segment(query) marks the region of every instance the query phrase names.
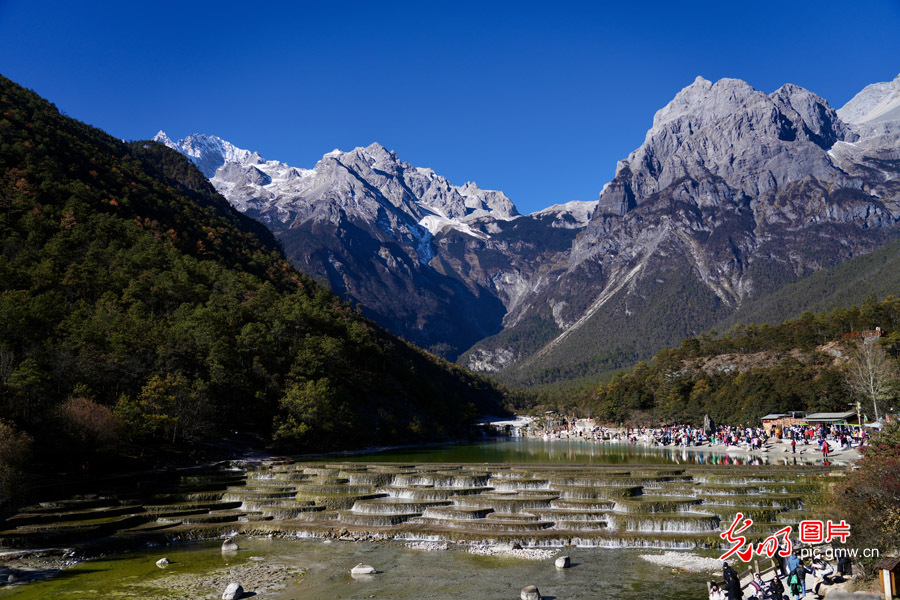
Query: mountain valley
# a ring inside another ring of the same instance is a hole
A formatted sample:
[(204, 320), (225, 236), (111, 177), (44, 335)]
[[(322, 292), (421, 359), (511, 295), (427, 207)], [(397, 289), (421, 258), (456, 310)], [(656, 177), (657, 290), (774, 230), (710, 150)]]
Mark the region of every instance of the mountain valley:
[[(161, 131), (155, 139), (190, 157), (234, 207), (266, 224), (280, 240), (291, 263), (353, 302), (383, 327), (431, 351), (511, 383), (534, 385), (597, 376), (621, 369), (700, 332), (735, 322), (742, 315), (777, 323), (812, 307), (825, 311), (835, 305), (814, 300), (770, 302), (780, 291), (870, 254), (900, 237), (900, 79), (869, 85), (838, 111), (809, 90), (788, 83), (769, 95), (735, 78), (711, 82), (699, 77), (656, 114), (643, 144), (617, 165), (616, 174), (594, 202), (571, 202), (523, 216), (502, 192), (483, 190), (472, 182), (457, 187), (432, 170), (412, 166), (379, 144), (326, 154), (312, 169), (297, 168), (239, 149), (219, 138), (195, 134), (176, 142)], [(869, 292), (856, 278), (830, 278), (830, 296), (858, 304)]]

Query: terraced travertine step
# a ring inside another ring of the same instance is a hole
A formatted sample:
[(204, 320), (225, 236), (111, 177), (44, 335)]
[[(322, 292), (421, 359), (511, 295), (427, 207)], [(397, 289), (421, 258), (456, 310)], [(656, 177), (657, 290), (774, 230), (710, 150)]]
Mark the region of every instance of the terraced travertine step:
[(107, 518), (144, 512), (144, 507), (137, 505), (130, 505), (126, 506), (109, 506), (75, 511), (55, 512), (40, 512), (34, 513), (22, 512), (9, 518), (3, 525), (7, 527), (17, 527), (27, 525), (36, 525), (46, 523), (52, 523), (68, 521), (88, 521), (100, 518)]
[(611, 529), (641, 533), (689, 533), (718, 532), (720, 528), (720, 520), (717, 516), (695, 515), (683, 513), (631, 513), (625, 514), (607, 513), (607, 523)]
[(229, 488), (228, 492), (243, 493), (277, 493), (284, 492), (295, 493), (297, 484), (283, 481), (273, 480), (248, 480), (247, 484), (241, 487)]
[[(234, 510), (216, 511), (192, 515), (177, 516), (177, 520), (186, 525), (197, 524), (228, 523), (241, 521), (258, 520), (258, 518), (263, 516), (262, 513), (249, 511)], [(159, 522), (168, 522), (172, 520), (168, 518), (159, 518)]]
[(354, 532), (377, 531), (380, 536), (462, 541), (507, 540), (550, 547), (568, 543), (589, 545), (668, 548), (713, 547), (722, 544), (719, 534), (739, 512), (754, 519), (754, 536), (764, 537), (805, 516), (802, 508), (823, 500), (821, 468), (694, 467), (681, 468), (618, 468), (597, 466), (487, 465), (325, 463), (309, 464), (280, 461), (239, 473), (229, 471), (180, 477), (141, 489), (68, 498), (37, 506), (1, 525), (0, 546), (35, 546), (84, 541), (102, 536), (187, 536), (218, 535), (226, 531), (337, 535), (345, 528)]
[(307, 466), (302, 468), (304, 474), (320, 476), (321, 477), (330, 477), (337, 478), (340, 472), (340, 468), (328, 467), (323, 467)]
[(378, 514), (362, 513), (351, 511), (339, 511), (337, 520), (344, 524), (368, 527), (387, 527), (399, 524), (420, 516), (421, 513), (398, 513)]
[(10, 530), (0, 531), (0, 547), (13, 548), (31, 548), (80, 542), (100, 537), (105, 537), (120, 530), (136, 526), (147, 521), (145, 517), (138, 515), (127, 515), (92, 521), (82, 521), (51, 523), (21, 526)]
[(230, 491), (226, 492), (222, 495), (222, 499), (226, 501), (238, 501), (242, 502), (248, 500), (264, 501), (265, 500), (292, 500), (297, 496), (297, 491), (277, 491), (273, 492), (250, 490), (242, 490), (240, 491)]
[(119, 534), (128, 535), (128, 534), (137, 535), (145, 533), (153, 533), (173, 528), (182, 524), (180, 521), (164, 521), (162, 522), (155, 520), (131, 527), (123, 529), (118, 532)]
[(566, 499), (615, 499), (641, 495), (643, 491), (642, 486), (554, 486), (550, 491), (557, 491), (560, 497)]
[(233, 501), (218, 501), (196, 502), (186, 502), (169, 504), (145, 505), (142, 509), (149, 514), (157, 516), (175, 513), (182, 511), (190, 511), (199, 510), (203, 511), (222, 510), (226, 510), (239, 508), (243, 503), (238, 500)]
[(347, 493), (335, 493), (327, 494), (321, 493), (315, 494), (297, 493), (297, 500), (307, 500), (312, 501), (328, 510), (340, 510), (349, 509), (358, 501), (386, 497), (386, 494), (374, 493), (367, 494)]
[(778, 515), (782, 512), (781, 508), (751, 506), (718, 505), (704, 504), (697, 506), (693, 512), (718, 516), (722, 521), (730, 524), (733, 520), (736, 514), (740, 513), (754, 521), (754, 524), (771, 523), (777, 522)]
[(450, 500), (410, 500), (385, 496), (379, 498), (359, 500), (355, 502), (351, 509), (353, 512), (374, 515), (401, 514), (421, 514), (427, 509), (433, 507), (450, 505)]
[(307, 501), (282, 505), (262, 506), (250, 504), (244, 508), (257, 511), (266, 517), (277, 520), (288, 520), (297, 519), (303, 515), (324, 511), (324, 506), (319, 506)]
[(372, 493), (376, 490), (372, 486), (344, 484), (321, 484), (303, 483), (296, 486), (296, 494), (310, 495), (323, 494), (343, 493), (348, 494), (367, 494)]
[(607, 527), (607, 521), (592, 521), (570, 520), (555, 520), (554, 523), (555, 523), (554, 527), (560, 530), (575, 531), (579, 532), (584, 531), (590, 531), (605, 530)]
[(474, 508), (454, 506), (438, 506), (427, 508), (422, 516), (426, 518), (438, 520), (470, 520), (483, 518), (489, 514), (493, 513), (493, 509), (489, 508)]
[(491, 491), (494, 489), (486, 487), (464, 488), (441, 487), (380, 487), (375, 490), (376, 492), (383, 493), (391, 497), (415, 500), (447, 500), (454, 496), (461, 495), (473, 495)]
[(185, 508), (183, 509), (178, 509), (158, 512), (151, 517), (158, 520), (171, 521), (183, 517), (208, 514), (210, 509), (202, 508)]
[(361, 472), (343, 473), (350, 484), (355, 485), (366, 485), (376, 487), (392, 485), (396, 475), (389, 473), (363, 471), (365, 472)]
[(576, 510), (560, 508), (550, 508), (541, 510), (533, 511), (536, 516), (542, 519), (555, 522), (560, 521), (589, 523), (594, 522), (602, 522), (606, 520), (606, 510)]
[(95, 497), (73, 497), (75, 498), (49, 502), (43, 502), (39, 504), (27, 506), (21, 509), (21, 513), (35, 514), (50, 513), (56, 513), (80, 511), (98, 508), (116, 507), (122, 504), (118, 498), (114, 497), (99, 498)]
[(769, 507), (778, 507), (784, 509), (794, 509), (799, 507), (802, 503), (802, 498), (798, 496), (779, 495), (765, 496), (761, 494), (747, 495), (722, 495), (708, 494), (704, 492), (699, 492), (696, 497), (703, 500), (703, 504), (726, 506)]
[(617, 504), (614, 500), (604, 499), (582, 499), (560, 498), (551, 502), (551, 508), (556, 509), (568, 509), (580, 511), (598, 511), (613, 510)]
[(281, 473), (258, 473), (249, 475), (247, 481), (247, 486), (284, 485), (308, 481), (316, 476), (295, 472), (283, 472)]
[(547, 490), (550, 486), (550, 481), (546, 479), (519, 477), (521, 478), (506, 478), (496, 481), (493, 486), (496, 491), (501, 492), (527, 490)]
[(21, 525), (15, 528), (17, 533), (68, 532), (76, 532), (84, 530), (92, 530), (99, 528), (106, 530), (115, 530), (135, 525), (147, 521), (147, 517), (140, 515), (116, 515), (118, 516), (96, 518), (91, 520), (63, 521), (48, 523)]
[(490, 519), (490, 518), (471, 520), (434, 519), (426, 517), (419, 517), (410, 520), (410, 524), (432, 527), (436, 529), (447, 528), (463, 530), (473, 532), (513, 532), (522, 533), (535, 532), (551, 528), (554, 524), (548, 521), (531, 521)]
[(477, 508), (490, 508), (499, 513), (515, 513), (525, 510), (534, 509), (549, 508), (552, 501), (558, 499), (557, 495), (531, 496), (518, 495), (510, 496), (491, 494), (481, 494), (470, 496), (457, 496), (452, 498), (454, 505)]
[(647, 513), (670, 512), (688, 512), (693, 510), (699, 505), (703, 503), (702, 499), (689, 497), (682, 497), (652, 496), (649, 495), (645, 496), (638, 496), (627, 498), (622, 498), (616, 501), (615, 506), (615, 511), (627, 513)]

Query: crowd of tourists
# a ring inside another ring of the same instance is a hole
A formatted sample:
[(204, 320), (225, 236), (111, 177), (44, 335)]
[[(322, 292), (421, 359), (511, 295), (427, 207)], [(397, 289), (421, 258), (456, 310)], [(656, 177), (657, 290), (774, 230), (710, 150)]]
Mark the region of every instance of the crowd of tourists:
[[(795, 551), (787, 557), (780, 557), (772, 579), (766, 582), (760, 573), (754, 573), (749, 583), (742, 585), (740, 578), (734, 568), (727, 562), (723, 562), (723, 580), (721, 584), (714, 582), (709, 582), (709, 600), (742, 600), (747, 593), (749, 600), (796, 600), (806, 598), (808, 592), (812, 592), (816, 598), (823, 598), (828, 587), (852, 575), (852, 568), (849, 559), (843, 557), (837, 560), (837, 570), (817, 552), (808, 566), (800, 556), (799, 551)], [(807, 588), (807, 577), (812, 576), (812, 584)]]
[(822, 425), (795, 425), (783, 428), (773, 428), (769, 431), (760, 427), (717, 426), (710, 429), (688, 425), (676, 425), (658, 428), (627, 428), (612, 435), (612, 441), (627, 441), (631, 443), (646, 441), (655, 446), (681, 446), (685, 447), (723, 445), (727, 447), (743, 447), (750, 450), (761, 450), (769, 440), (774, 439), (789, 440), (794, 451), (797, 445), (815, 445), (826, 454), (835, 450), (861, 445), (865, 442), (866, 434), (863, 429), (840, 425)]
[(683, 447), (722, 446), (726, 451), (732, 448), (753, 451), (770, 449), (770, 441), (780, 440), (790, 448), (781, 447), (794, 454), (802, 452), (811, 446), (822, 453), (823, 460), (827, 461), (834, 452), (864, 445), (868, 439), (865, 429), (833, 424), (799, 424), (765, 428), (761, 427), (717, 426), (707, 423), (707, 427), (688, 425), (675, 425), (660, 427), (608, 428), (596, 425), (588, 420), (567, 421), (563, 419), (550, 425), (546, 423), (539, 427), (529, 427), (525, 434), (542, 437), (546, 440), (576, 440), (620, 443), (645, 444), (656, 447)]

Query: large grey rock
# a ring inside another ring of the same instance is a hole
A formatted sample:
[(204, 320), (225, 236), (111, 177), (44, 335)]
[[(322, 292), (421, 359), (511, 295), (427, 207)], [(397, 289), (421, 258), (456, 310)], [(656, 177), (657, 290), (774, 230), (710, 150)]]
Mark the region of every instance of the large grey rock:
[(237, 600), (243, 597), (244, 591), (241, 585), (233, 582), (229, 583), (222, 595), (222, 600)]
[(156, 566), (163, 568), (167, 567), (171, 562), (169, 559), (164, 557), (156, 561)]
[(542, 597), (537, 587), (533, 585), (530, 585), (525, 587), (521, 590), (520, 597), (521, 600), (541, 600)]
[(239, 550), (239, 547), (232, 537), (227, 537), (224, 541), (222, 545), (222, 551), (230, 552)]
[(565, 569), (571, 567), (571, 561), (569, 556), (561, 556), (555, 559), (555, 567), (558, 569)]
[(370, 575), (377, 574), (377, 570), (370, 565), (360, 563), (351, 569), (351, 574), (356, 575)]

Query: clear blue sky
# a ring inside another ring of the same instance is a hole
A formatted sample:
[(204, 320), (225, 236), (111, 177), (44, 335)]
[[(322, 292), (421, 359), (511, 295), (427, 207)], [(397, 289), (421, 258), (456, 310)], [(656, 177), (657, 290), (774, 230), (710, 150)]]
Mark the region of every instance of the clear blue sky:
[(735, 76), (768, 93), (787, 81), (809, 88), (838, 108), (869, 82), (890, 80), (900, 72), (900, 0), (846, 1), (566, 3), (488, 2), (175, 2), (42, 2), (35, 0), (0, 0), (0, 73), (42, 94), (66, 113), (125, 139), (150, 138), (161, 128), (176, 139), (193, 132), (215, 134), (269, 158), (308, 168), (332, 148), (348, 149), (378, 141), (414, 165), (431, 167), (458, 185), (472, 179), (484, 188), (503, 189), (524, 213), (572, 199), (593, 200), (614, 173), (616, 162), (641, 143), (656, 111), (699, 74), (711, 80)]

